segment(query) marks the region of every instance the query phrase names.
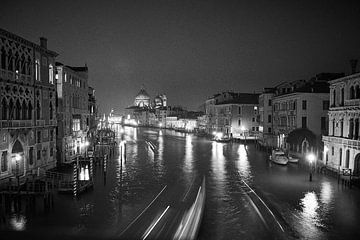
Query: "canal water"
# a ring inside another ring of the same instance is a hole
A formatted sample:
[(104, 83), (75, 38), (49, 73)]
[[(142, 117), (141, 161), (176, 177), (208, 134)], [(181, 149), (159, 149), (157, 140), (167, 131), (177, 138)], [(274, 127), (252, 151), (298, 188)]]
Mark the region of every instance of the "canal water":
[[(257, 149), (251, 144), (245, 145), (237, 143), (218, 143), (188, 134), (167, 130), (124, 127), (119, 129), (127, 143), (126, 163), (122, 164), (118, 153), (108, 161), (106, 173), (101, 165), (94, 168), (95, 182), (94, 189), (82, 194), (76, 200), (70, 195), (54, 194), (53, 207), (45, 210), (42, 199), (37, 199), (35, 207), (28, 208), (24, 203), (18, 212), (14, 208), (0, 219), (0, 233), (1, 239), (51, 238), (56, 239), (116, 239), (119, 235), (149, 204), (165, 186), (172, 191), (181, 191), (204, 176), (206, 177), (206, 200), (205, 211), (199, 233), (199, 239), (360, 239), (359, 225), (360, 221), (360, 190), (355, 188), (351, 189), (338, 185), (337, 180), (323, 175), (315, 174), (310, 183), (308, 170), (295, 164), (280, 166), (269, 162), (267, 154)], [(147, 142), (151, 142), (155, 147), (155, 152), (150, 148)]]

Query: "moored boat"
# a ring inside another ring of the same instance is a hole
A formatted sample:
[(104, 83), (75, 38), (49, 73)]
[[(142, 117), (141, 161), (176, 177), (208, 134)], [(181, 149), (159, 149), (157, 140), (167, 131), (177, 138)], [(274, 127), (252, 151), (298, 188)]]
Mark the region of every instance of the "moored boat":
[(286, 165), (287, 164), (289, 160), (287, 156), (286, 156), (284, 152), (278, 149), (276, 149), (272, 151), (272, 155), (270, 156), (270, 160), (274, 162), (275, 163), (282, 165)]

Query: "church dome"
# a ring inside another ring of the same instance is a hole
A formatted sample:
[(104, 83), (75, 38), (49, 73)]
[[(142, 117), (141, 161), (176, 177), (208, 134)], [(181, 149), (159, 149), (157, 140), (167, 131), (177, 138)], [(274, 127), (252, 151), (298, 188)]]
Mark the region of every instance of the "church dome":
[(137, 106), (142, 107), (149, 106), (150, 104), (150, 97), (148, 93), (146, 92), (144, 88), (142, 88), (135, 98), (135, 100), (134, 105)]

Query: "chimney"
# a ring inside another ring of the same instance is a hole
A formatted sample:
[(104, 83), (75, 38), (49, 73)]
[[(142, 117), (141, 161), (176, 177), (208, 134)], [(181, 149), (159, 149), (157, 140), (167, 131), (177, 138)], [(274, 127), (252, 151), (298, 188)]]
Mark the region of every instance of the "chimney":
[(351, 70), (351, 74), (355, 74), (356, 73), (356, 69), (358, 61), (358, 59), (352, 59), (350, 60)]
[(43, 37), (40, 37), (40, 46), (43, 48), (47, 49), (47, 38)]

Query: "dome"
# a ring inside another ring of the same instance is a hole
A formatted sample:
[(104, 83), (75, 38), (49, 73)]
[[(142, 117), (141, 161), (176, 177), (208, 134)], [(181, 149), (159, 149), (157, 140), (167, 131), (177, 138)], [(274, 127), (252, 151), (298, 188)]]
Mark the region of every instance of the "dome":
[(139, 92), (135, 98), (134, 105), (137, 106), (141, 107), (145, 107), (150, 105), (150, 97), (147, 92), (146, 92), (144, 88), (141, 88), (140, 92)]

